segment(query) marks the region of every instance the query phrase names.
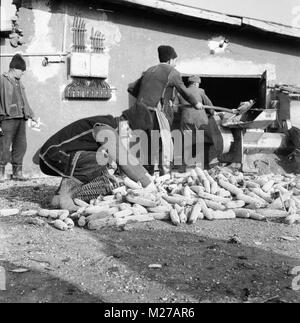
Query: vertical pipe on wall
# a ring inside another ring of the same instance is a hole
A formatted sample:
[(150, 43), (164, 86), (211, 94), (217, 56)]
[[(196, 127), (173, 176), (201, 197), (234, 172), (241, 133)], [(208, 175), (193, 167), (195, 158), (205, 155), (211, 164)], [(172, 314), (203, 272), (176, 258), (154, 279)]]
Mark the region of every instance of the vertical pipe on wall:
[(66, 4), (65, 3), (64, 10), (64, 26), (63, 35), (62, 48), (62, 52), (65, 53), (66, 53), (66, 47), (67, 35), (68, 19), (68, 8)]

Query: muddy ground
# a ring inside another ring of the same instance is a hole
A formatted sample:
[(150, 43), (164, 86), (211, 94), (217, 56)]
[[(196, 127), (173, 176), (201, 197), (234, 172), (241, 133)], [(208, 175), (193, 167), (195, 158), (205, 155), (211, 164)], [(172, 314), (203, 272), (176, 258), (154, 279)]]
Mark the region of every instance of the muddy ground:
[[(224, 302), (229, 303), (254, 302), (281, 302), (298, 303), (300, 299), (300, 291), (293, 291), (292, 284), (296, 277), (292, 275), (291, 270), (300, 264), (300, 225), (288, 226), (278, 220), (265, 222), (245, 220), (220, 221), (216, 222), (200, 221), (196, 225), (176, 227), (164, 222), (157, 222), (127, 226), (125, 231), (111, 228), (95, 232), (77, 228), (70, 232), (60, 232), (50, 226), (41, 228), (26, 224), (27, 218), (17, 217), (0, 218), (0, 264), (6, 272), (6, 291), (0, 291), (0, 303), (21, 302), (47, 303), (54, 302), (75, 302), (147, 303), (151, 302), (172, 303)], [(21, 183), (0, 184), (0, 208), (22, 208), (23, 210), (48, 206), (50, 196), (56, 188), (58, 181), (54, 179), (42, 179)], [(228, 243), (232, 236), (237, 236), (241, 243), (236, 244)], [(162, 264), (162, 269), (149, 269), (150, 264)], [(21, 268), (29, 270), (20, 274), (12, 271)], [(280, 238), (288, 236), (290, 241)]]

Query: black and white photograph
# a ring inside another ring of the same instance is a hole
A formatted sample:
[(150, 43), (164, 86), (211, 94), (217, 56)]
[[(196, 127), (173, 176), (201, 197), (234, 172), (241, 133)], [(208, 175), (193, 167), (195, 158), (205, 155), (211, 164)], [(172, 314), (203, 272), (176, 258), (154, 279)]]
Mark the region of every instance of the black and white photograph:
[(202, 316), (201, 304), (294, 304), (300, 302), (300, 0), (30, 0), (0, 0), (0, 304), (89, 303), (98, 304), (97, 319), (119, 320), (172, 319), (199, 320)]

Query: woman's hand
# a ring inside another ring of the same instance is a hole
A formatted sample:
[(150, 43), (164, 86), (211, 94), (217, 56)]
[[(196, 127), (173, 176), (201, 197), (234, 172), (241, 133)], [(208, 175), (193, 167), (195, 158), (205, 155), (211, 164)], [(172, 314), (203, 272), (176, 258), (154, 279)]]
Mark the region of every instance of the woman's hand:
[(198, 102), (196, 106), (196, 109), (201, 110), (205, 109), (204, 108), (202, 103)]

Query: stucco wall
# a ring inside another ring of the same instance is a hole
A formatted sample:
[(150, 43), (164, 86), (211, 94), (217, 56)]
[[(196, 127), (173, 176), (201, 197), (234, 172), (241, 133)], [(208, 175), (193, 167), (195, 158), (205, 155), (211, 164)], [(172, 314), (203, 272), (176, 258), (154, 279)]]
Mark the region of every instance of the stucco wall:
[[(181, 72), (190, 73), (227, 73), (232, 74), (255, 73), (268, 69), (270, 78), (283, 83), (300, 84), (300, 47), (300, 43), (290, 40), (282, 40), (273, 38), (269, 35), (263, 35), (197, 22), (188, 21), (184, 22), (169, 16), (163, 16), (148, 12), (122, 8), (108, 5), (104, 8), (110, 11), (100, 11), (86, 2), (76, 4), (72, 1), (49, 7), (42, 1), (24, 1), (19, 13), (21, 25), (24, 31), (26, 44), (14, 51), (7, 41), (1, 43), (1, 55), (22, 51), (25, 54), (31, 53), (38, 54), (69, 52), (72, 40), (70, 29), (72, 25), (74, 14), (79, 13), (87, 22), (88, 36), (92, 26), (105, 34), (107, 39), (106, 43), (110, 58), (108, 83), (115, 88), (113, 97), (110, 101), (96, 102), (81, 101), (77, 102), (63, 100), (63, 89), (69, 83), (66, 64), (52, 64), (47, 67), (41, 66), (43, 56), (26, 57), (28, 64), (28, 70), (23, 79), (31, 105), (44, 124), (41, 132), (28, 131), (28, 149), (25, 160), (25, 170), (33, 174), (39, 170), (31, 163), (32, 156), (35, 152), (47, 138), (65, 125), (80, 118), (100, 114), (112, 114), (116, 116), (129, 106), (129, 99), (126, 91), (128, 83), (139, 77), (140, 73), (148, 67), (157, 63), (157, 47), (162, 44), (169, 44), (175, 47), (179, 56), (178, 68)], [(220, 56), (211, 56), (208, 46), (208, 41), (214, 37), (223, 36), (230, 40), (228, 51)], [(1, 72), (5, 71), (10, 61), (10, 57), (1, 57)], [(98, 4), (99, 9), (104, 7)]]

